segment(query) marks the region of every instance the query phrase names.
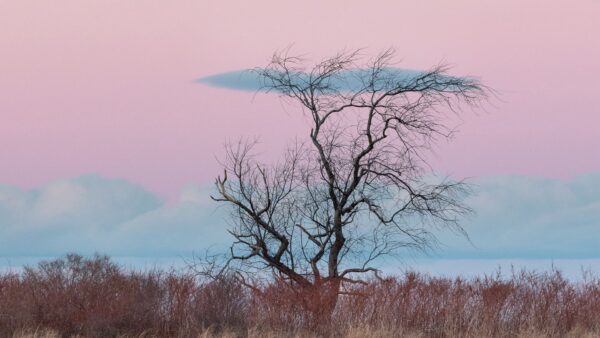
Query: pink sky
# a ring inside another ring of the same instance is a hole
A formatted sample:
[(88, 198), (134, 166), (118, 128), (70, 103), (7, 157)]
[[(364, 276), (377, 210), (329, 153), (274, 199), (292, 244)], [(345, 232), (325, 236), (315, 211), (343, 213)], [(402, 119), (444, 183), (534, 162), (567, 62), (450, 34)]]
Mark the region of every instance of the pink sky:
[(92, 173), (135, 181), (167, 198), (173, 198), (185, 184), (209, 182), (219, 172), (215, 157), (220, 154), (223, 141), (243, 135), (261, 135), (266, 149), (297, 133), (300, 118), (292, 106), (285, 109), (276, 97), (214, 88), (194, 83), (194, 79), (212, 74), (264, 65), (274, 51), (293, 44), (293, 50), (319, 59), (343, 48), (366, 47), (375, 54), (381, 48), (395, 47), (406, 68), (421, 69), (445, 61), (454, 65), (454, 74), (476, 76), (498, 91), (501, 100), (493, 100), (485, 113), (465, 114), (456, 140), (439, 148), (435, 168), (459, 176), (522, 174), (564, 178), (600, 170), (600, 99), (600, 0), (559, 1), (483, 0), (429, 1), (326, 1), (158, 1), (60, 0), (49, 2), (16, 0), (0, 2), (0, 183), (32, 187), (54, 179)]

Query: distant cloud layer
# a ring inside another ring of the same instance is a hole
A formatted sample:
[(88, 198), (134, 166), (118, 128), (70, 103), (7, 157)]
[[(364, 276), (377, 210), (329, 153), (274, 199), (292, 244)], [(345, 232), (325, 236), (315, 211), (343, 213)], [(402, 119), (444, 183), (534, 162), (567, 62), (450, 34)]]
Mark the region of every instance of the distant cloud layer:
[(470, 197), (467, 202), (476, 212), (476, 216), (464, 225), (470, 235), (476, 248), (469, 248), (455, 238), (447, 238), (448, 247), (445, 255), (467, 258), (479, 257), (484, 258), (583, 258), (600, 257), (600, 173), (581, 176), (565, 181), (535, 177), (512, 176), (480, 178), (474, 181), (477, 193)]
[(178, 201), (173, 205), (165, 205), (158, 197), (138, 186), (123, 180), (110, 179), (97, 176), (85, 176), (53, 182), (35, 190), (27, 191), (7, 186), (0, 186), (0, 256), (38, 255), (59, 255), (70, 252), (92, 253), (97, 251), (114, 255), (137, 255), (158, 257), (168, 255), (188, 255), (194, 250), (199, 251), (223, 240), (224, 231), (222, 217), (218, 216), (212, 203), (209, 204), (208, 192), (196, 187), (189, 187), (182, 192)]
[[(130, 182), (91, 175), (56, 181), (29, 191), (9, 186), (0, 186), (0, 255), (4, 257), (43, 255), (58, 255), (68, 252), (92, 253), (96, 251), (116, 255), (132, 255), (154, 257), (188, 255), (194, 252), (202, 252), (209, 247), (222, 248), (228, 241), (224, 211), (208, 198), (210, 187), (191, 186), (183, 190), (178, 201), (173, 204), (165, 204), (157, 196)], [(463, 223), (474, 245), (457, 236), (446, 233), (439, 234), (444, 244), (434, 256), (458, 258), (599, 258), (600, 252), (600, 175), (587, 175), (564, 181), (531, 177), (487, 177), (474, 180), (476, 193), (467, 200), (477, 214)]]

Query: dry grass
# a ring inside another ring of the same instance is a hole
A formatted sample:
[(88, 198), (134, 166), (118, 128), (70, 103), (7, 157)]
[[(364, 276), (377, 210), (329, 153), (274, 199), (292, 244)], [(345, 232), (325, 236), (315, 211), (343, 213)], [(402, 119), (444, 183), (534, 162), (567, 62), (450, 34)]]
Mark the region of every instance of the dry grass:
[[(312, 333), (283, 333), (274, 331), (260, 330), (253, 329), (241, 335), (239, 332), (229, 331), (224, 331), (216, 332), (209, 330), (200, 333), (193, 337), (202, 338), (237, 338), (241, 336), (249, 338), (307, 338), (320, 337)], [(424, 333), (407, 333), (401, 334), (386, 330), (363, 328), (353, 328), (338, 336), (340, 338), (389, 338), (393, 337), (414, 338), (423, 338), (432, 337)], [(56, 331), (20, 331), (11, 336), (13, 338), (62, 338), (62, 335)], [(600, 338), (600, 334), (596, 333), (582, 332), (578, 330), (574, 330), (565, 335), (564, 338)], [(542, 338), (549, 337), (543, 332), (525, 332), (515, 337), (520, 338)], [(157, 338), (161, 336), (141, 334), (136, 336), (119, 335), (117, 338)], [(74, 336), (74, 338), (88, 338), (85, 336)], [(484, 338), (487, 336), (479, 336)]]
[(567, 280), (558, 272), (538, 274), (529, 272), (514, 273), (510, 279), (491, 276), (466, 280), (433, 277), (411, 273), (357, 287), (351, 291), (356, 295), (340, 297), (332, 317), (319, 321), (301, 304), (320, 301), (276, 282), (261, 286), (261, 292), (250, 291), (233, 280), (210, 282), (199, 280), (190, 273), (158, 270), (138, 272), (125, 271), (102, 256), (86, 259), (76, 255), (70, 255), (62, 259), (42, 263), (21, 273), (6, 273), (0, 276), (0, 337), (233, 337), (399, 337), (600, 337), (600, 279), (589, 276), (577, 283)]

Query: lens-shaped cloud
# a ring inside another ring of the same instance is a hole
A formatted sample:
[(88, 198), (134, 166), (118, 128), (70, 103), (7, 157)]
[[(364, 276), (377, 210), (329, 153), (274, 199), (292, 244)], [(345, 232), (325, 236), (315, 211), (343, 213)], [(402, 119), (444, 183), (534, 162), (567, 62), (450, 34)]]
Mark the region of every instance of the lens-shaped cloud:
[[(314, 74), (298, 71), (284, 72), (277, 70), (265, 69), (239, 70), (221, 73), (199, 78), (196, 82), (216, 87), (245, 91), (259, 91), (272, 90), (276, 91), (280, 82), (292, 84), (300, 88), (305, 88), (311, 85), (317, 88), (321, 86), (326, 87), (331, 90), (344, 91), (358, 91), (372, 85), (374, 89), (379, 91), (401, 86), (415, 86), (420, 89), (427, 86), (442, 90), (452, 90), (452, 84), (459, 78), (446, 75), (436, 71), (431, 72), (397, 68), (384, 68), (375, 74), (372, 69), (353, 69), (339, 71), (320, 79), (319, 74)], [(460, 79), (469, 82), (474, 82), (476, 80), (464, 77)], [(317, 81), (323, 81), (317, 85)]]

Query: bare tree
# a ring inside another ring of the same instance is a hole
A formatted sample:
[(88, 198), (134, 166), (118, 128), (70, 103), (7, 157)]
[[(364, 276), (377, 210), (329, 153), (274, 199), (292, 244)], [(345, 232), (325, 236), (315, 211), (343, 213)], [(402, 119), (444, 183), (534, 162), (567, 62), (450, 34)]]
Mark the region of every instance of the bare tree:
[(393, 50), (388, 50), (363, 63), (359, 51), (340, 53), (309, 68), (305, 68), (303, 59), (282, 53), (275, 54), (269, 66), (253, 70), (263, 79), (264, 89), (278, 94), (301, 106), (310, 121), (310, 132), (306, 141), (293, 144), (279, 163), (269, 165), (260, 163), (252, 153), (255, 142), (241, 141), (228, 146), (224, 165), (224, 174), (216, 179), (217, 194), (212, 199), (230, 206), (232, 227), (229, 231), (235, 240), (230, 250), (227, 264), (242, 281), (260, 271), (272, 271), (278, 278), (302, 289), (314, 290), (324, 311), (331, 311), (345, 285), (363, 282), (365, 273), (377, 273), (376, 259), (393, 254), (405, 247), (428, 249), (436, 243), (431, 226), (445, 227), (464, 234), (459, 222), (461, 216), (470, 210), (462, 203), (467, 189), (463, 182), (446, 179), (432, 180), (425, 156), (437, 140), (451, 137), (453, 131), (444, 124), (444, 114), (450, 111), (457, 112), (463, 104), (475, 104), (487, 94), (485, 88), (475, 79), (448, 75), (446, 66), (438, 66), (426, 72), (402, 71), (393, 67)]

